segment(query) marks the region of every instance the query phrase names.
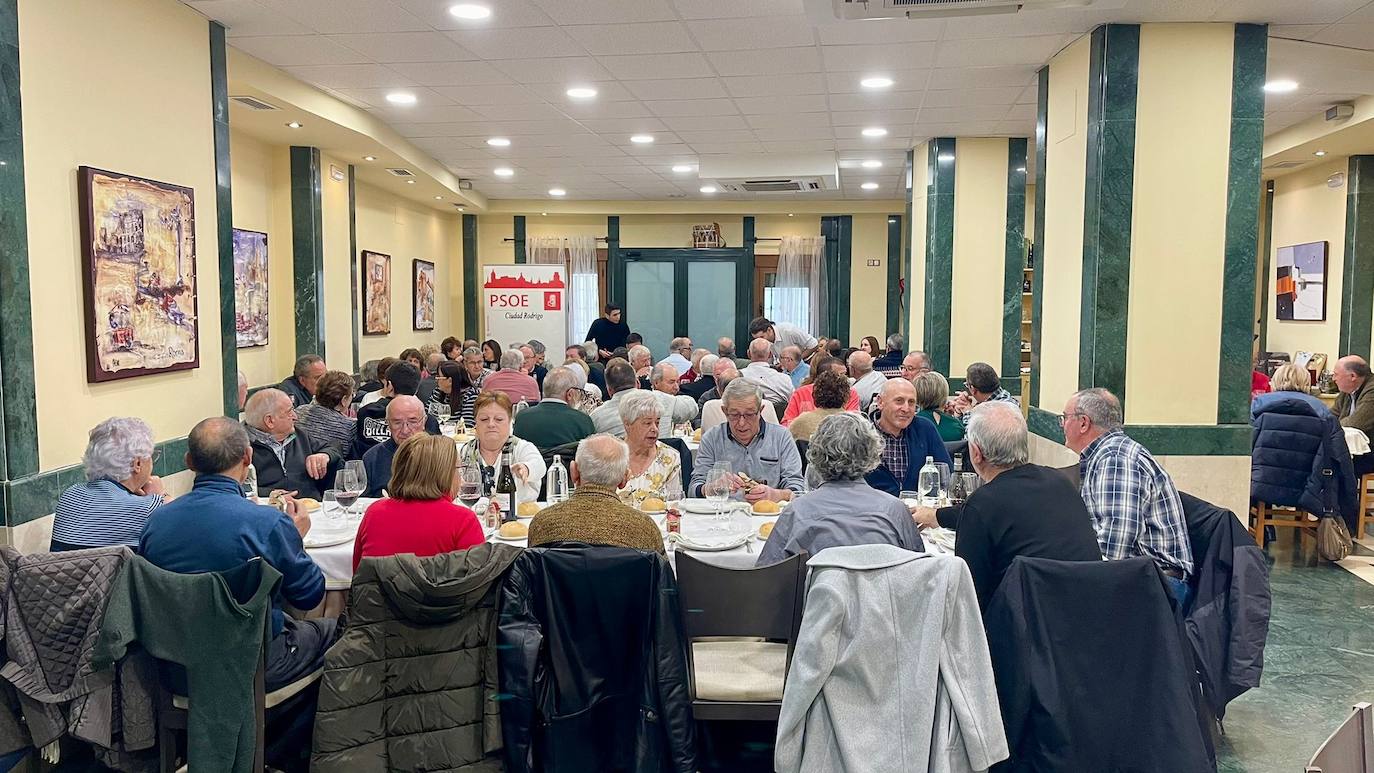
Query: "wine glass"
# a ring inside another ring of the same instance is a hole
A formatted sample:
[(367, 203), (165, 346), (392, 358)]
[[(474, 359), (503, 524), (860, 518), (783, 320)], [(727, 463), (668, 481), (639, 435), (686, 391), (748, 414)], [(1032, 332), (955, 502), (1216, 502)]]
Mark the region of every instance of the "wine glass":
[(471, 509), (481, 497), (482, 479), (481, 469), (473, 465), (463, 465), (460, 469), (460, 476), (458, 498), (463, 504)]
[(711, 531), (724, 531), (723, 520), (723, 507), (730, 495), (729, 485), (734, 473), (728, 464), (721, 463), (713, 466), (707, 476), (705, 487), (707, 499), (715, 506), (714, 526)]
[[(343, 470), (351, 473), (351, 480), (356, 490), (354, 501), (364, 493), (368, 487), (368, 477), (364, 463), (360, 460), (351, 460), (345, 462)], [(344, 488), (338, 485), (336, 480), (336, 488)]]
[(431, 404), (431, 411), (439, 423), (443, 424), (450, 420), (452, 413), (452, 409), (450, 403), (446, 401)]
[(361, 491), (354, 478), (353, 472), (348, 469), (341, 469), (336, 475), (334, 492), (336, 500), (343, 508), (343, 513), (346, 517), (357, 499)]

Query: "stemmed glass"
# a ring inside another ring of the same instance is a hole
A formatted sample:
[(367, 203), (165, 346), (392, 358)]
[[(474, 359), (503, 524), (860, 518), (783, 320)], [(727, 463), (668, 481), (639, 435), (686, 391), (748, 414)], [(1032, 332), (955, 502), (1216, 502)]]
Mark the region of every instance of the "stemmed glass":
[(341, 477), (347, 473), (348, 487), (336, 480), (336, 487), (342, 491), (346, 491), (354, 497), (350, 502), (350, 515), (357, 514), (352, 511), (351, 507), (355, 505), (358, 498), (367, 490), (368, 482), (366, 470), (362, 460), (352, 460), (345, 462), (344, 468), (340, 472)]
[(728, 464), (721, 463), (714, 466), (707, 475), (705, 488), (707, 492), (707, 499), (715, 506), (714, 525), (710, 531), (717, 532), (726, 531), (724, 524), (723, 507), (730, 495), (730, 482), (735, 474)]
[(461, 466), (460, 473), (458, 498), (468, 508), (472, 509), (482, 495), (482, 477), (480, 468), (470, 464)]
[(354, 480), (352, 471), (347, 469), (340, 469), (336, 475), (334, 492), (337, 503), (343, 507), (341, 519), (346, 519), (359, 495), (360, 489)]

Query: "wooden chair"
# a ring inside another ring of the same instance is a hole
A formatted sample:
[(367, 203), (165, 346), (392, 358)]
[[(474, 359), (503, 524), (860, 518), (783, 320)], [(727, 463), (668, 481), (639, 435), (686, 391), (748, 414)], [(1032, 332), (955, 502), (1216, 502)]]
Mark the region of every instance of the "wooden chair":
[(1251, 524), (1250, 532), (1261, 549), (1265, 547), (1265, 527), (1289, 527), (1301, 529), (1300, 534), (1309, 532), (1315, 537), (1319, 520), (1311, 520), (1307, 511), (1289, 506), (1274, 505), (1257, 501), (1252, 503), (1249, 511)]
[(1350, 716), (1322, 744), (1305, 767), (1305, 773), (1374, 773), (1374, 715), (1369, 702), (1362, 702), (1355, 705)]
[[(683, 629), (688, 642), (688, 681), (694, 716), (697, 721), (776, 721), (779, 717), (783, 686), (790, 664), (805, 602), (806, 554), (798, 554), (771, 566), (751, 569), (729, 569), (707, 563), (680, 551), (675, 557)], [(760, 637), (766, 641), (695, 641), (706, 637)]]
[(1366, 525), (1370, 519), (1370, 510), (1374, 505), (1374, 493), (1370, 489), (1374, 482), (1374, 473), (1361, 475), (1358, 480), (1359, 490), (1359, 501), (1357, 529), (1353, 537), (1357, 542), (1366, 536)]

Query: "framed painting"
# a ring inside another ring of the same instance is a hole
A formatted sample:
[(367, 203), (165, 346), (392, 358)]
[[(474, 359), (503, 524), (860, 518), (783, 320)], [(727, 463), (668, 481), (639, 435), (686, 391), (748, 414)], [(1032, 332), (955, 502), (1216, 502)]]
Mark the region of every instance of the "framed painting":
[(268, 342), (268, 330), (269, 314), (267, 233), (235, 228), (232, 232), (235, 304), (235, 323), (238, 348), (265, 346)]
[(414, 311), (413, 330), (435, 330), (435, 263), (414, 258), (413, 263)]
[(1324, 321), (1326, 317), (1326, 278), (1328, 259), (1328, 242), (1322, 241), (1282, 247), (1278, 248), (1275, 264), (1275, 306), (1277, 319), (1288, 321)]
[(87, 353), (88, 381), (94, 383), (198, 367), (197, 284), (195, 253), (194, 191), (190, 188), (84, 166), (78, 168), (78, 191)]
[(363, 292), (363, 335), (383, 335), (391, 333), (391, 255), (363, 250), (362, 254), (364, 283)]

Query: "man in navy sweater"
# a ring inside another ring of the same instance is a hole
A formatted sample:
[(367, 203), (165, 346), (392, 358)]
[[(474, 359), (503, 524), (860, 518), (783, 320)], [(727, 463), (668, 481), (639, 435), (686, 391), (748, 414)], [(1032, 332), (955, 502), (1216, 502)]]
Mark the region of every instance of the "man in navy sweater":
[(915, 491), (918, 487), (919, 471), (928, 456), (947, 465), (951, 465), (951, 458), (932, 421), (915, 415), (918, 408), (913, 384), (905, 379), (890, 379), (875, 399), (880, 412), (875, 420), (875, 425), (884, 442), (881, 464), (864, 478), (871, 486), (897, 497), (902, 490)]
[[(140, 537), (139, 553), (152, 564), (175, 573), (226, 572), (254, 559), (262, 559), (283, 574), (279, 591), (273, 602), (270, 624), (272, 637), (266, 652), (266, 690), (270, 692), (290, 684), (323, 667), (324, 652), (335, 639), (335, 618), (296, 620), (283, 613), (284, 603), (305, 611), (317, 607), (324, 598), (325, 582), (322, 572), (303, 549), (302, 539), (310, 527), (310, 517), (288, 499), (285, 512), (244, 499), (241, 485), (254, 455), (243, 425), (226, 417), (214, 417), (198, 422), (189, 435), (186, 463), (197, 474), (191, 492), (153, 511)], [(269, 760), (303, 750), (307, 763), (317, 691), (308, 689), (268, 712)], [(277, 767), (298, 768), (299, 758), (274, 760)]]

